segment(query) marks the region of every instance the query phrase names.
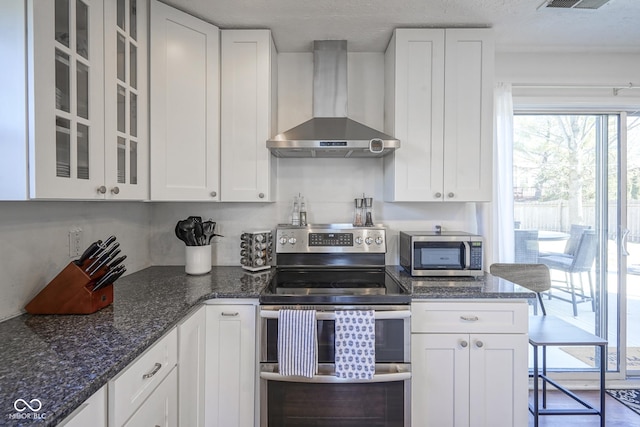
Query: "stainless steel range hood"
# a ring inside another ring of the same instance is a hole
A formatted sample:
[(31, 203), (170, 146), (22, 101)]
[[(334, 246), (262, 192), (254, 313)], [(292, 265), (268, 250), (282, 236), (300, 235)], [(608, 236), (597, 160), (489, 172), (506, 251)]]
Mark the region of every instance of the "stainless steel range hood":
[(382, 157), (400, 147), (400, 140), (353, 120), (347, 117), (347, 41), (314, 41), (314, 71), (313, 118), (268, 140), (267, 145), (273, 155), (279, 157), (301, 158), (306, 157), (328, 157), (333, 158), (356, 157)]

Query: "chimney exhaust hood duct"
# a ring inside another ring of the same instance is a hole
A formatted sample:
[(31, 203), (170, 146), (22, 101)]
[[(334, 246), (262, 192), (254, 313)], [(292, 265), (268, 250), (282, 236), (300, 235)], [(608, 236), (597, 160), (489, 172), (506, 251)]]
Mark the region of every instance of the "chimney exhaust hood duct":
[(313, 118), (268, 140), (266, 144), (274, 156), (293, 158), (313, 157), (336, 158), (359, 157), (382, 157), (400, 147), (400, 141), (390, 136), (351, 119), (347, 118), (347, 41), (330, 41), (314, 41), (314, 65)]

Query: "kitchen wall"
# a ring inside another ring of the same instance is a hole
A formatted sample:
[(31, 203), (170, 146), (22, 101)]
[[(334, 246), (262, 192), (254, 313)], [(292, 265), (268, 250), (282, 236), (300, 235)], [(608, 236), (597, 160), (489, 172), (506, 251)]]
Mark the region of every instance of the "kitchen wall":
[(147, 267), (150, 263), (149, 241), (151, 204), (135, 202), (73, 202), (27, 201), (25, 202), (0, 202), (0, 320), (19, 314), (24, 306), (53, 278), (70, 262), (68, 231), (77, 228), (82, 229), (82, 238), (85, 246), (98, 239), (104, 239), (111, 235), (116, 235), (122, 251), (128, 257), (125, 263), (129, 271), (135, 271)]
[[(216, 238), (213, 258), (216, 265), (239, 265), (239, 235), (245, 229), (272, 228), (279, 222), (288, 222), (293, 195), (300, 193), (306, 195), (310, 223), (351, 222), (352, 199), (363, 192), (374, 197), (374, 220), (390, 228), (388, 264), (397, 264), (397, 231), (403, 229), (430, 229), (437, 223), (448, 228), (479, 232), (488, 236), (489, 204), (397, 203), (382, 203), (382, 162), (374, 159), (331, 160), (327, 159), (280, 159), (278, 169), (278, 195), (275, 203), (150, 203), (126, 202), (0, 202), (0, 320), (18, 314), (29, 300), (69, 262), (67, 233), (73, 227), (82, 227), (85, 243), (113, 234), (117, 235), (128, 258), (125, 264), (131, 272), (153, 265), (184, 264), (184, 246), (173, 234), (175, 222), (191, 214), (215, 219), (224, 238)], [(556, 84), (575, 82), (586, 84), (640, 82), (640, 54), (598, 54), (498, 53), (496, 60), (497, 81)], [(351, 53), (349, 57), (349, 110), (352, 118), (382, 130), (383, 116), (383, 54)], [(311, 117), (312, 77), (312, 54), (279, 54), (279, 131), (285, 130)], [(609, 90), (596, 93), (602, 103), (640, 104), (638, 90), (623, 92), (615, 99)], [(592, 102), (592, 97), (582, 95), (575, 102)], [(530, 92), (518, 95), (524, 101), (537, 94)]]
[[(477, 231), (476, 204), (454, 203), (383, 203), (383, 165), (381, 159), (278, 159), (277, 197), (275, 202), (269, 204), (247, 203), (188, 204), (156, 203), (152, 211), (151, 248), (152, 264), (184, 264), (184, 245), (175, 236), (173, 232), (176, 221), (192, 214), (215, 220), (218, 225), (217, 232), (226, 237), (217, 239), (213, 250), (214, 262), (219, 265), (239, 265), (240, 242), (239, 237), (243, 230), (260, 229), (273, 229), (277, 223), (289, 223), (293, 197), (299, 193), (305, 196), (309, 223), (351, 223), (353, 213), (353, 199), (364, 194), (374, 198), (374, 221), (389, 228), (387, 264), (398, 264), (397, 235), (399, 230), (430, 230), (438, 223), (446, 229)], [(384, 55), (380, 53), (349, 53), (348, 58), (348, 111), (351, 118), (383, 131), (384, 115)], [(312, 118), (313, 57), (312, 53), (285, 53), (278, 56), (278, 133)]]

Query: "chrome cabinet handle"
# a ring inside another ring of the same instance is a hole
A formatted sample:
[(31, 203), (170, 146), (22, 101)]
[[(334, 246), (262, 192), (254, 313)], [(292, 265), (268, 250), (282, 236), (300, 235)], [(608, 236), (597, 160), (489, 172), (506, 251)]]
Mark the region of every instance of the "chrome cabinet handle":
[(464, 315), (460, 316), (460, 319), (466, 321), (474, 322), (479, 320), (478, 316), (471, 316)]
[(460, 342), (460, 346), (463, 348), (466, 348), (468, 346), (468, 342), (465, 340), (464, 340)]
[(163, 364), (157, 363), (155, 363), (153, 370), (150, 372), (143, 374), (142, 378), (144, 379), (148, 379), (152, 377), (161, 369), (162, 365)]
[(258, 197), (262, 199), (263, 198), (265, 197), (265, 194), (263, 193), (259, 193)]
[(116, 195), (120, 193), (119, 187), (116, 186), (111, 189), (111, 193)]
[(482, 341), (477, 341), (476, 343), (476, 347), (478, 348), (482, 348), (484, 344), (483, 343)]
[(107, 189), (104, 185), (102, 186), (101, 186), (97, 188), (97, 192), (100, 194), (105, 194), (107, 190)]
[(217, 192), (215, 191), (213, 191), (210, 193), (211, 197), (217, 197)]
[(223, 312), (222, 311), (221, 316), (228, 317), (235, 317), (239, 315), (239, 313), (237, 312), (229, 313)]
[(447, 195), (448, 198), (452, 198), (454, 197), (454, 193), (453, 192), (449, 192)]
[(435, 193), (434, 197), (436, 198), (440, 198), (442, 197), (442, 193), (438, 192), (436, 193)]

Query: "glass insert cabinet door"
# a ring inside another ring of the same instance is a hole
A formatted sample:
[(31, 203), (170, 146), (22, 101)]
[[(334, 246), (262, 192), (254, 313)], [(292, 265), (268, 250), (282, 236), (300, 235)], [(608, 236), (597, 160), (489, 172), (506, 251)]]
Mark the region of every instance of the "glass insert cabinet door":
[(103, 0), (56, 0), (41, 2), (27, 1), (29, 69), (29, 144), (30, 160), (29, 177), (31, 198), (62, 198), (83, 199), (104, 198), (97, 190), (104, 183), (104, 148), (103, 73), (102, 20)]
[(148, 148), (146, 128), (143, 124), (147, 122), (146, 98), (147, 76), (146, 60), (143, 54), (147, 51), (146, 28), (147, 2), (142, 0), (114, 0), (105, 4), (105, 169), (107, 198), (124, 199), (148, 199), (147, 170)]

